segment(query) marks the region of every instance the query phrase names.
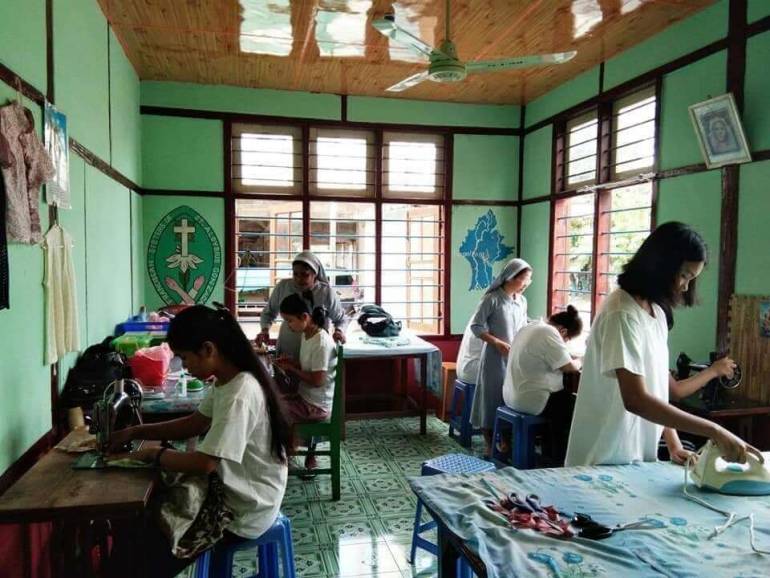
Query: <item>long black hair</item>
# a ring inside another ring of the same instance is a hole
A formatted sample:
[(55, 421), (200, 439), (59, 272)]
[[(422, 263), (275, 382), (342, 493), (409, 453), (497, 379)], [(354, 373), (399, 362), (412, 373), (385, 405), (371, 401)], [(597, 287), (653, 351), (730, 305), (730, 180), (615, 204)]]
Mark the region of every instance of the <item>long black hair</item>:
[(565, 311), (554, 314), (549, 317), (549, 321), (554, 324), (564, 328), (567, 330), (567, 337), (571, 339), (579, 335), (582, 331), (583, 327), (583, 323), (578, 311), (574, 306), (568, 305)]
[(282, 300), (279, 307), (280, 313), (299, 317), (304, 314), (309, 315), (313, 323), (321, 329), (326, 329), (327, 310), (322, 307), (315, 307), (311, 309), (307, 302), (298, 294), (291, 294)]
[(238, 323), (228, 310), (224, 308), (213, 309), (203, 305), (195, 305), (183, 310), (171, 321), (167, 336), (167, 341), (172, 349), (199, 353), (205, 342), (209, 341), (215, 345), (222, 356), (239, 370), (251, 373), (259, 382), (265, 398), (271, 433), (271, 453), (281, 463), (286, 463), (288, 452), (292, 446), (293, 440), (292, 429), (282, 404), (276, 392), (275, 384), (265, 367), (256, 356), (251, 344)]
[(680, 304), (689, 307), (697, 303), (696, 279), (691, 280), (687, 291), (683, 293), (680, 301), (674, 289), (677, 278), (685, 261), (707, 263), (708, 251), (703, 238), (689, 226), (680, 222), (667, 222), (657, 227), (646, 239), (629, 262), (624, 266), (623, 271), (618, 277), (618, 285), (630, 294), (658, 304), (665, 312), (669, 328), (673, 328), (673, 308)]

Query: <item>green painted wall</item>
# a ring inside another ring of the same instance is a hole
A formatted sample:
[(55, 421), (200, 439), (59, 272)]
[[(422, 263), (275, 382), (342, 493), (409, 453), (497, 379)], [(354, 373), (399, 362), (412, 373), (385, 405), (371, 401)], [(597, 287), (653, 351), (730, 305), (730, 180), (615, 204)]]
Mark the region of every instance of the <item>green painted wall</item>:
[(491, 200), (516, 200), (518, 196), (519, 137), (509, 136), (457, 134), (454, 138), (452, 195), (454, 199)]
[(531, 318), (545, 316), (547, 312), (547, 299), (549, 266), (550, 202), (545, 202), (522, 206), (521, 233), (521, 244), (519, 252), (519, 256), (528, 262), (533, 268), (532, 283), (526, 291), (526, 295), (528, 302), (528, 313)]
[(763, 17), (770, 15), (770, 3), (766, 0), (748, 0), (748, 6), (747, 15), (749, 24)]
[(142, 135), (143, 187), (158, 189), (224, 191), (223, 147), (222, 121), (149, 115), (142, 115)]
[(141, 160), (140, 145), (141, 135), (140, 90), (139, 79), (111, 29), (109, 33), (110, 67), (110, 92), (112, 152), (111, 164), (121, 173), (136, 183), (141, 183)]
[[(746, 135), (752, 150), (770, 149), (770, 114), (768, 114), (768, 104), (770, 97), (770, 75), (767, 70), (770, 59), (770, 32), (766, 32), (749, 39), (747, 45), (746, 79), (744, 90), (744, 105), (743, 122)], [(770, 8), (770, 0), (767, 4)]]
[(599, 67), (596, 66), (559, 86), (542, 96), (527, 104), (525, 115), (525, 125), (528, 127), (583, 101), (599, 93)]
[(132, 294), (132, 311), (137, 312), (140, 306), (145, 304), (145, 277), (144, 273), (145, 265), (145, 252), (143, 218), (144, 220), (143, 210), (144, 198), (133, 191), (130, 198), (131, 204), (131, 234)]
[(770, 160), (741, 166), (740, 177), (738, 248), (738, 256), (736, 270), (736, 294), (770, 295), (770, 244), (768, 234), (768, 215), (770, 215)]
[(348, 100), (348, 120), (356, 122), (399, 123), (408, 124), (460, 126), (503, 128), (518, 128), (520, 123), (520, 107), (515, 105), (482, 105), (427, 101), (418, 101), (401, 99), (351, 96)]
[(669, 335), (670, 365), (674, 368), (676, 357), (684, 350), (692, 359), (708, 359), (708, 353), (715, 348), (716, 338), (721, 200), (721, 173), (717, 170), (660, 181), (657, 209), (657, 224), (678, 220), (693, 226), (703, 237), (709, 249), (709, 262), (697, 282), (700, 304), (692, 308), (680, 308), (675, 311), (675, 326)]
[(689, 114), (688, 106), (725, 93), (726, 51), (722, 51), (674, 72), (664, 78), (662, 93), (660, 130), (661, 134), (660, 142), (661, 168), (665, 169), (679, 167), (703, 162), (703, 158)]
[(69, 136), (74, 138), (103, 160), (110, 161), (108, 77), (107, 22), (95, 0), (54, 0), (54, 28), (55, 90), (57, 107), (67, 115)]
[(451, 310), (450, 329), (452, 333), (462, 334), (468, 321), (476, 306), (484, 294), (484, 290), (470, 290), (472, 274), (470, 262), (460, 252), (460, 247), (469, 230), (475, 227), (479, 219), (491, 210), (495, 216), (497, 223), (496, 229), (502, 236), (502, 244), (513, 248), (509, 256), (502, 260), (494, 263), (493, 268), (494, 275), (498, 274), (507, 261), (516, 256), (517, 252), (516, 241), (516, 209), (512, 207), (466, 206), (454, 206), (452, 216), (451, 247), (451, 277), (450, 281), (451, 301)]
[(553, 126), (549, 125), (537, 131), (527, 134), (524, 140), (525, 146), (524, 154), (523, 187), (523, 198), (527, 199), (551, 194), (552, 168)]
[(3, 0), (0, 4), (0, 62), (16, 72), (40, 91), (45, 92), (46, 86), (46, 37), (45, 14), (46, 0)]
[(634, 46), (609, 60), (605, 64), (604, 86), (606, 90), (633, 78), (644, 72), (655, 68), (726, 36), (727, 31), (729, 0), (722, 0), (716, 4), (697, 13), (693, 16), (671, 26), (649, 39)]
[[(142, 220), (144, 247), (142, 253), (142, 269), (145, 285), (144, 296), (145, 302), (149, 310), (153, 310), (165, 305), (151, 283), (147, 271), (147, 243), (160, 220), (171, 211), (182, 205), (190, 206), (207, 220), (217, 236), (222, 250), (224, 250), (225, 242), (224, 230), (225, 226), (224, 211), (224, 199), (199, 197), (147, 195), (142, 198)], [(216, 287), (210, 298), (210, 301), (224, 302), (224, 269), (218, 278)]]
[(333, 120), (339, 120), (341, 116), (340, 96), (334, 95), (294, 91), (263, 89), (258, 90), (228, 86), (201, 85), (186, 83), (144, 81), (141, 85), (141, 105), (185, 108), (199, 110), (235, 112), (250, 114), (289, 117), (302, 117)]
[[(95, 0), (54, 0), (54, 86), (57, 107), (67, 115), (70, 135), (103, 160), (133, 180), (139, 180), (139, 82), (113, 36), (108, 47), (108, 26)], [(70, 184), (72, 209), (60, 210), (60, 222), (73, 238), (73, 254), (76, 277), (82, 347), (106, 337), (131, 309), (131, 284), (129, 192), (70, 152)], [(0, 445), (0, 474), (51, 428), (50, 367), (44, 364), (45, 334), (45, 308), (43, 288), (43, 248), (12, 244), (9, 248), (11, 309), (0, 311)], [(3, 0), (0, 4), (0, 61), (42, 92), (47, 91), (45, 0)], [(61, 362), (61, 384), (77, 355), (69, 353)], [(15, 96), (15, 90), (0, 81), (0, 104)], [(37, 132), (41, 134), (41, 107), (26, 101), (35, 118)], [(48, 211), (41, 194), (40, 212), (44, 231), (48, 226)], [(112, 86), (108, 87), (108, 63), (112, 73)], [(110, 127), (110, 100), (113, 123)]]

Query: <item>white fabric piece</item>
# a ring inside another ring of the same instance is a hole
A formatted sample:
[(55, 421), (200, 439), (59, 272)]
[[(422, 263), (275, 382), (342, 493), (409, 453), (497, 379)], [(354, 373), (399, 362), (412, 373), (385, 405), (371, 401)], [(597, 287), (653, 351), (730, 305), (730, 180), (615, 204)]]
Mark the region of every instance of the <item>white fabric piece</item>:
[(44, 283), (46, 307), (46, 364), (56, 363), (65, 353), (80, 350), (76, 279), (72, 255), (73, 241), (69, 234), (58, 225), (53, 225), (44, 237), (45, 263)]
[(569, 363), (571, 358), (565, 342), (555, 327), (547, 323), (541, 321), (524, 327), (514, 337), (509, 354), (503, 388), (503, 397), (506, 405), (518, 411), (533, 415), (540, 415), (547, 404), (550, 394), (563, 389), (563, 375), (559, 368)]
[(299, 356), (301, 369), (306, 372), (326, 371), (325, 383), (319, 387), (313, 387), (300, 380), (298, 393), (307, 402), (328, 412), (332, 410), (334, 391), (334, 383), (337, 363), (336, 356), (336, 343), (326, 330), (320, 330), (309, 339), (302, 335)]
[(475, 335), (471, 328), (470, 320), (465, 329), (457, 357), (456, 372), (457, 378), (466, 383), (475, 384), (477, 380), (478, 374), (479, 363), (484, 342)]
[(594, 322), (585, 356), (566, 457), (565, 466), (626, 464), (636, 461), (655, 461), (663, 427), (629, 412), (624, 407), (615, 370), (622, 369), (643, 377), (648, 393), (668, 403), (668, 331), (665, 314), (659, 306), (653, 305), (654, 317), (647, 313), (625, 290), (617, 289), (609, 295)]
[(286, 488), (288, 469), (286, 464), (279, 463), (271, 452), (271, 436), (270, 421), (262, 388), (254, 376), (247, 372), (241, 372), (228, 383), (210, 388), (210, 392), (200, 405), (198, 411), (212, 420), (210, 429), (196, 451), (220, 458), (217, 471), (225, 486), (225, 502), (236, 516), (227, 530), (246, 538), (256, 538), (263, 534), (273, 523), (277, 516)]

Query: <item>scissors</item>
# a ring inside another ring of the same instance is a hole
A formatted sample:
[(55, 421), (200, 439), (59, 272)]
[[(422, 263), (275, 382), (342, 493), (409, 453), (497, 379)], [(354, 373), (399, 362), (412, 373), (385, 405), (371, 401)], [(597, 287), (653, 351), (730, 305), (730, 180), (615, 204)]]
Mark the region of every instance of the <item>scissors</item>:
[(600, 540), (605, 539), (620, 531), (632, 529), (656, 529), (660, 527), (660, 524), (653, 520), (642, 520), (612, 527), (600, 523), (594, 520), (590, 515), (576, 512), (571, 518), (570, 523), (580, 530), (577, 536), (594, 540)]

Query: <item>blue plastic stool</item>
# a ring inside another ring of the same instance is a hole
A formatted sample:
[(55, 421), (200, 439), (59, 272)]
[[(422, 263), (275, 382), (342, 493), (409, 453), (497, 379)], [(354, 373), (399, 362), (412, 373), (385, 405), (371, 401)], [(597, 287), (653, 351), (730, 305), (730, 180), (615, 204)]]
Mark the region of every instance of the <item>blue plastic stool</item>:
[[(454, 389), (450, 408), (449, 431), (449, 436), (457, 440), (464, 447), (471, 447), (473, 435), (477, 435), (481, 433), (481, 429), (474, 429), (470, 421), (470, 415), (475, 392), (475, 384), (470, 384), (457, 379), (454, 383)], [(455, 428), (459, 433), (459, 435), (455, 434)]]
[(258, 559), (257, 578), (296, 578), (290, 520), (279, 512), (278, 517), (273, 525), (259, 538), (251, 540), (247, 539), (226, 545), (216, 545), (211, 549), (203, 553), (197, 560), (194, 574), (194, 578), (230, 578), (232, 574), (234, 553), (255, 548)]
[[(426, 476), (440, 474), (480, 473), (497, 469), (493, 463), (466, 454), (448, 454), (422, 462), (421, 475)], [(417, 547), (419, 547), (433, 554), (438, 556), (438, 546), (419, 535), (436, 527), (437, 523), (433, 520), (423, 524), (421, 520), (423, 505), (422, 501), (418, 498), (413, 532), (413, 536), (410, 554), (410, 560), (414, 562)], [(458, 573), (461, 578), (470, 578), (471, 574), (470, 568), (461, 556), (458, 562)]]
[[(499, 465), (507, 465), (508, 459), (515, 468), (522, 469), (532, 469), (535, 464), (534, 430), (549, 421), (545, 418), (516, 411), (506, 406), (499, 406), (496, 411), (493, 438), (493, 460)], [(497, 447), (503, 430), (510, 429), (502, 424), (508, 423), (512, 431), (511, 450), (512, 455), (508, 456), (498, 451)]]

